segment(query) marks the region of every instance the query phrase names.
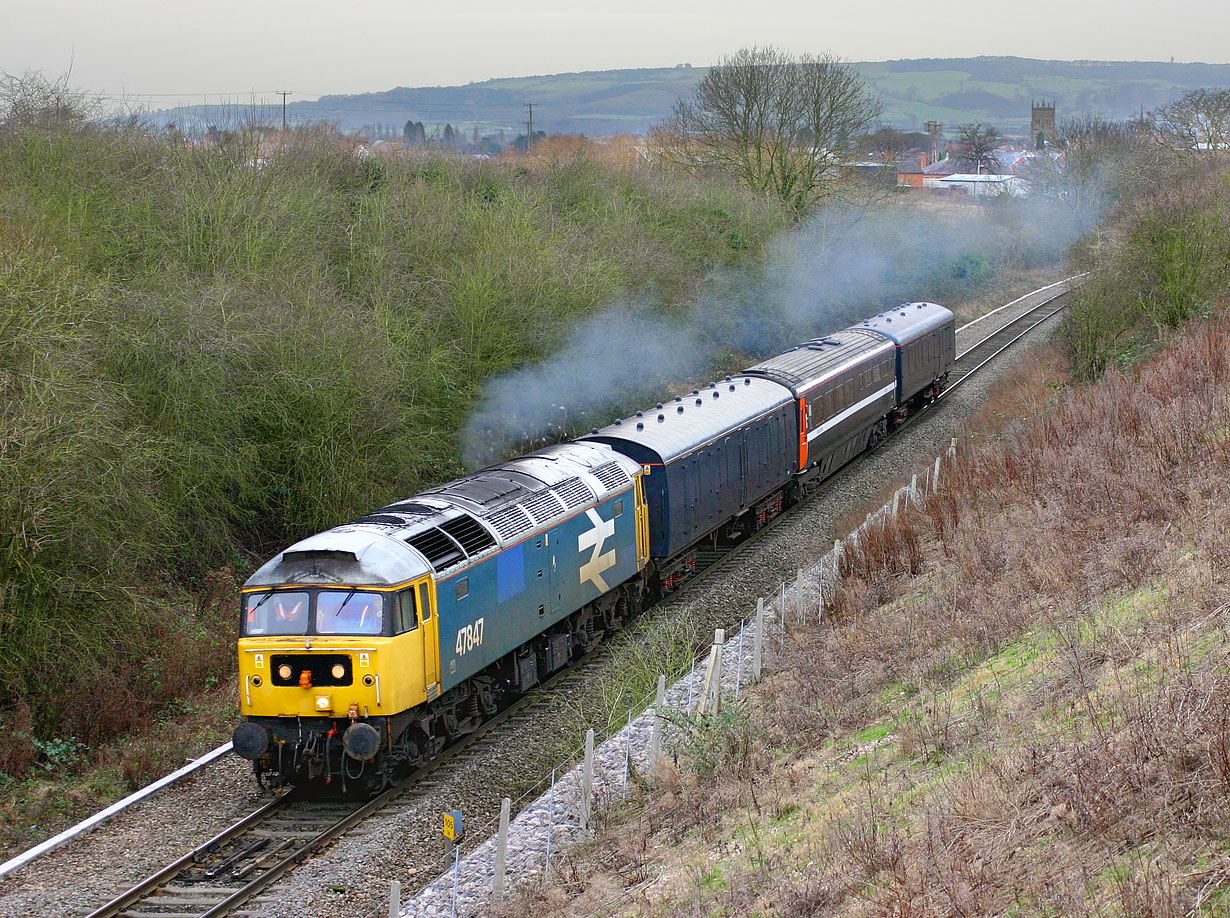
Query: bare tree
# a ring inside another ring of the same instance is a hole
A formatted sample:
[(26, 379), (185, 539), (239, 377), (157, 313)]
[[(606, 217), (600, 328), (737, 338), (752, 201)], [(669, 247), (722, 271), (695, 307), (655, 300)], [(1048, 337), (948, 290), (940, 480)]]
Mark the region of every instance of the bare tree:
[(993, 154), (1001, 139), (1000, 131), (992, 126), (987, 126), (980, 123), (973, 123), (960, 126), (958, 130), (958, 139), (963, 148), (961, 159), (971, 171), (982, 173), (994, 174), (998, 172), (998, 163)]
[(1157, 166), (1168, 154), (1151, 142), (1152, 126), (1146, 121), (1137, 120), (1115, 121), (1096, 115), (1069, 118), (1060, 125), (1049, 151), (1034, 158), (1022, 170), (1021, 176), (1029, 183), (1034, 196), (1063, 206), (1073, 213), (1081, 227), (1091, 226), (1127, 189), (1139, 186), (1149, 171)]
[(831, 54), (794, 58), (774, 47), (752, 47), (720, 61), (698, 84), (693, 98), (677, 102), (671, 118), (651, 130), (650, 145), (657, 158), (692, 168), (717, 168), (737, 178), (753, 190), (777, 196), (800, 210), (825, 197), (835, 186), (856, 140), (880, 112), (880, 102), (856, 69)]
[(0, 133), (31, 128), (46, 130), (81, 127), (97, 109), (97, 104), (83, 93), (69, 88), (69, 74), (50, 80), (39, 72), (30, 71), (20, 76), (4, 73), (0, 77)]
[(1230, 89), (1206, 89), (1193, 90), (1154, 111), (1154, 120), (1159, 137), (1164, 144), (1181, 153), (1213, 152), (1230, 150)]

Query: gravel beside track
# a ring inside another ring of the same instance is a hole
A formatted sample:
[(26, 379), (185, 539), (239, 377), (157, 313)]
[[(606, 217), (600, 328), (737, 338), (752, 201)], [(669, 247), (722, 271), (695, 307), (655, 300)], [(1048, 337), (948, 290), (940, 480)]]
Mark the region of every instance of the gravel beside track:
[[(238, 915), (316, 917), (385, 915), (390, 880), (401, 880), (408, 903), (414, 890), (436, 877), (445, 864), (439, 813), (453, 809), (464, 809), (472, 846), (483, 840), (478, 830), (497, 821), (501, 797), (517, 799), (543, 785), (541, 757), (533, 753), (564, 729), (568, 718), (549, 715), (510, 731), (492, 730), (499, 743), (478, 743), (475, 755), (464, 754), (433, 776), (422, 794), (410, 795), (277, 883)], [(902, 430), (871, 455), (857, 460), (827, 483), (819, 495), (742, 551), (740, 564), (705, 579), (647, 615), (670, 615), (686, 604), (692, 615), (702, 614), (710, 627), (732, 630), (755, 609), (757, 597), (774, 595), (780, 584), (821, 555), (848, 529), (842, 523), (868, 512), (944, 450), (966, 420), (977, 411), (994, 382), (1055, 333), (1060, 321), (1054, 318), (977, 375), (941, 405)], [(229, 758), (121, 814), (111, 822), (49, 854), (0, 882), (0, 918), (35, 915), (83, 915), (246, 814), (261, 801), (247, 762)], [(610, 656), (600, 652), (559, 684), (560, 709), (572, 693), (601, 680)], [(1020, 313), (1014, 306), (958, 336), (958, 352)]]

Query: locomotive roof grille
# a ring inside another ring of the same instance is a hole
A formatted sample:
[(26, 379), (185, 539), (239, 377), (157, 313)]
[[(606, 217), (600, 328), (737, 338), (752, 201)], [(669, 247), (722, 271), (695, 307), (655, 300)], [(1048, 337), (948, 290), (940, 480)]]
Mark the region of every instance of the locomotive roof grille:
[(454, 538), (468, 555), (473, 556), (494, 545), (495, 541), (489, 532), (473, 517), (462, 515), (441, 524), (440, 528)]
[(592, 475), (609, 490), (613, 491), (628, 483), (629, 477), (625, 470), (616, 462), (611, 462), (592, 471)]
[(434, 515), (439, 512), (436, 508), (414, 501), (403, 501), (386, 506), (378, 512), (393, 513), (398, 513), (407, 516), (429, 516)]
[(515, 537), (532, 529), (534, 524), (528, 514), (519, 506), (512, 506), (488, 517), (487, 521), (504, 541), (512, 541)]
[(554, 493), (548, 490), (539, 493), (529, 500), (522, 503), (523, 508), (537, 524), (543, 524), (553, 518), (562, 514), (565, 509), (563, 501)]
[(384, 525), (400, 527), (406, 524), (406, 518), (385, 513), (374, 513), (363, 517), (355, 521), (356, 524), (367, 524)]
[(433, 527), (418, 534), (404, 539), (407, 543), (422, 553), (435, 570), (440, 571), (455, 563), (466, 559), (466, 554), (459, 542), (447, 533), (438, 528)]
[(595, 496), (591, 488), (578, 478), (572, 478), (562, 483), (554, 488), (555, 493), (561, 498), (566, 508), (570, 510), (575, 509), (593, 500)]
[(282, 556), (283, 562), (310, 561), (326, 560), (354, 564), (358, 563), (358, 557), (354, 552), (337, 549), (304, 549), (285, 551)]

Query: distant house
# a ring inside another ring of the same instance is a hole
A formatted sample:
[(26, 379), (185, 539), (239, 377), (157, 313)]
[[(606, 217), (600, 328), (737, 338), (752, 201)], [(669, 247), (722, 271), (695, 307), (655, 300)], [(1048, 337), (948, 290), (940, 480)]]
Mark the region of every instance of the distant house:
[(898, 185), (921, 189), (928, 188), (940, 187), (939, 182), (943, 177), (957, 173), (961, 171), (961, 166), (957, 158), (947, 158), (928, 165), (926, 161), (926, 154), (921, 154), (917, 165), (909, 164), (904, 164), (898, 168)]
[(972, 196), (987, 196), (1005, 194), (1012, 196), (1021, 196), (1026, 192), (1022, 181), (1018, 176), (1009, 174), (988, 174), (954, 173), (937, 179), (937, 186), (954, 191), (961, 191)]

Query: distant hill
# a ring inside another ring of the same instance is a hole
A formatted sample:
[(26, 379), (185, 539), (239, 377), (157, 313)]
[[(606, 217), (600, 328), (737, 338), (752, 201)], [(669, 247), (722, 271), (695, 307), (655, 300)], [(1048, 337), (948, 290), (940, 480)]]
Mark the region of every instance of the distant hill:
[[(951, 134), (959, 124), (975, 121), (993, 124), (1010, 135), (1028, 132), (1031, 98), (1055, 101), (1060, 122), (1070, 115), (1094, 112), (1120, 119), (1154, 107), (1192, 88), (1230, 85), (1230, 65), (1191, 63), (1084, 61), (1049, 61), (1010, 57), (983, 57), (866, 62), (857, 64), (884, 99), (884, 124), (918, 130), (927, 119), (941, 120)], [(676, 99), (689, 93), (708, 68), (684, 67), (598, 71), (491, 80), (454, 87), (397, 88), (376, 93), (325, 96), (316, 101), (291, 103), (289, 111), (292, 122), (328, 119), (351, 131), (380, 125), (398, 133), (406, 120), (421, 121), (430, 129), (448, 123), (469, 133), (476, 125), (483, 134), (502, 129), (512, 135), (525, 132), (526, 102), (533, 102), (535, 130), (605, 135), (627, 132), (640, 134), (668, 115)], [(242, 109), (196, 107), (156, 112), (156, 121), (219, 122), (244, 114)]]

